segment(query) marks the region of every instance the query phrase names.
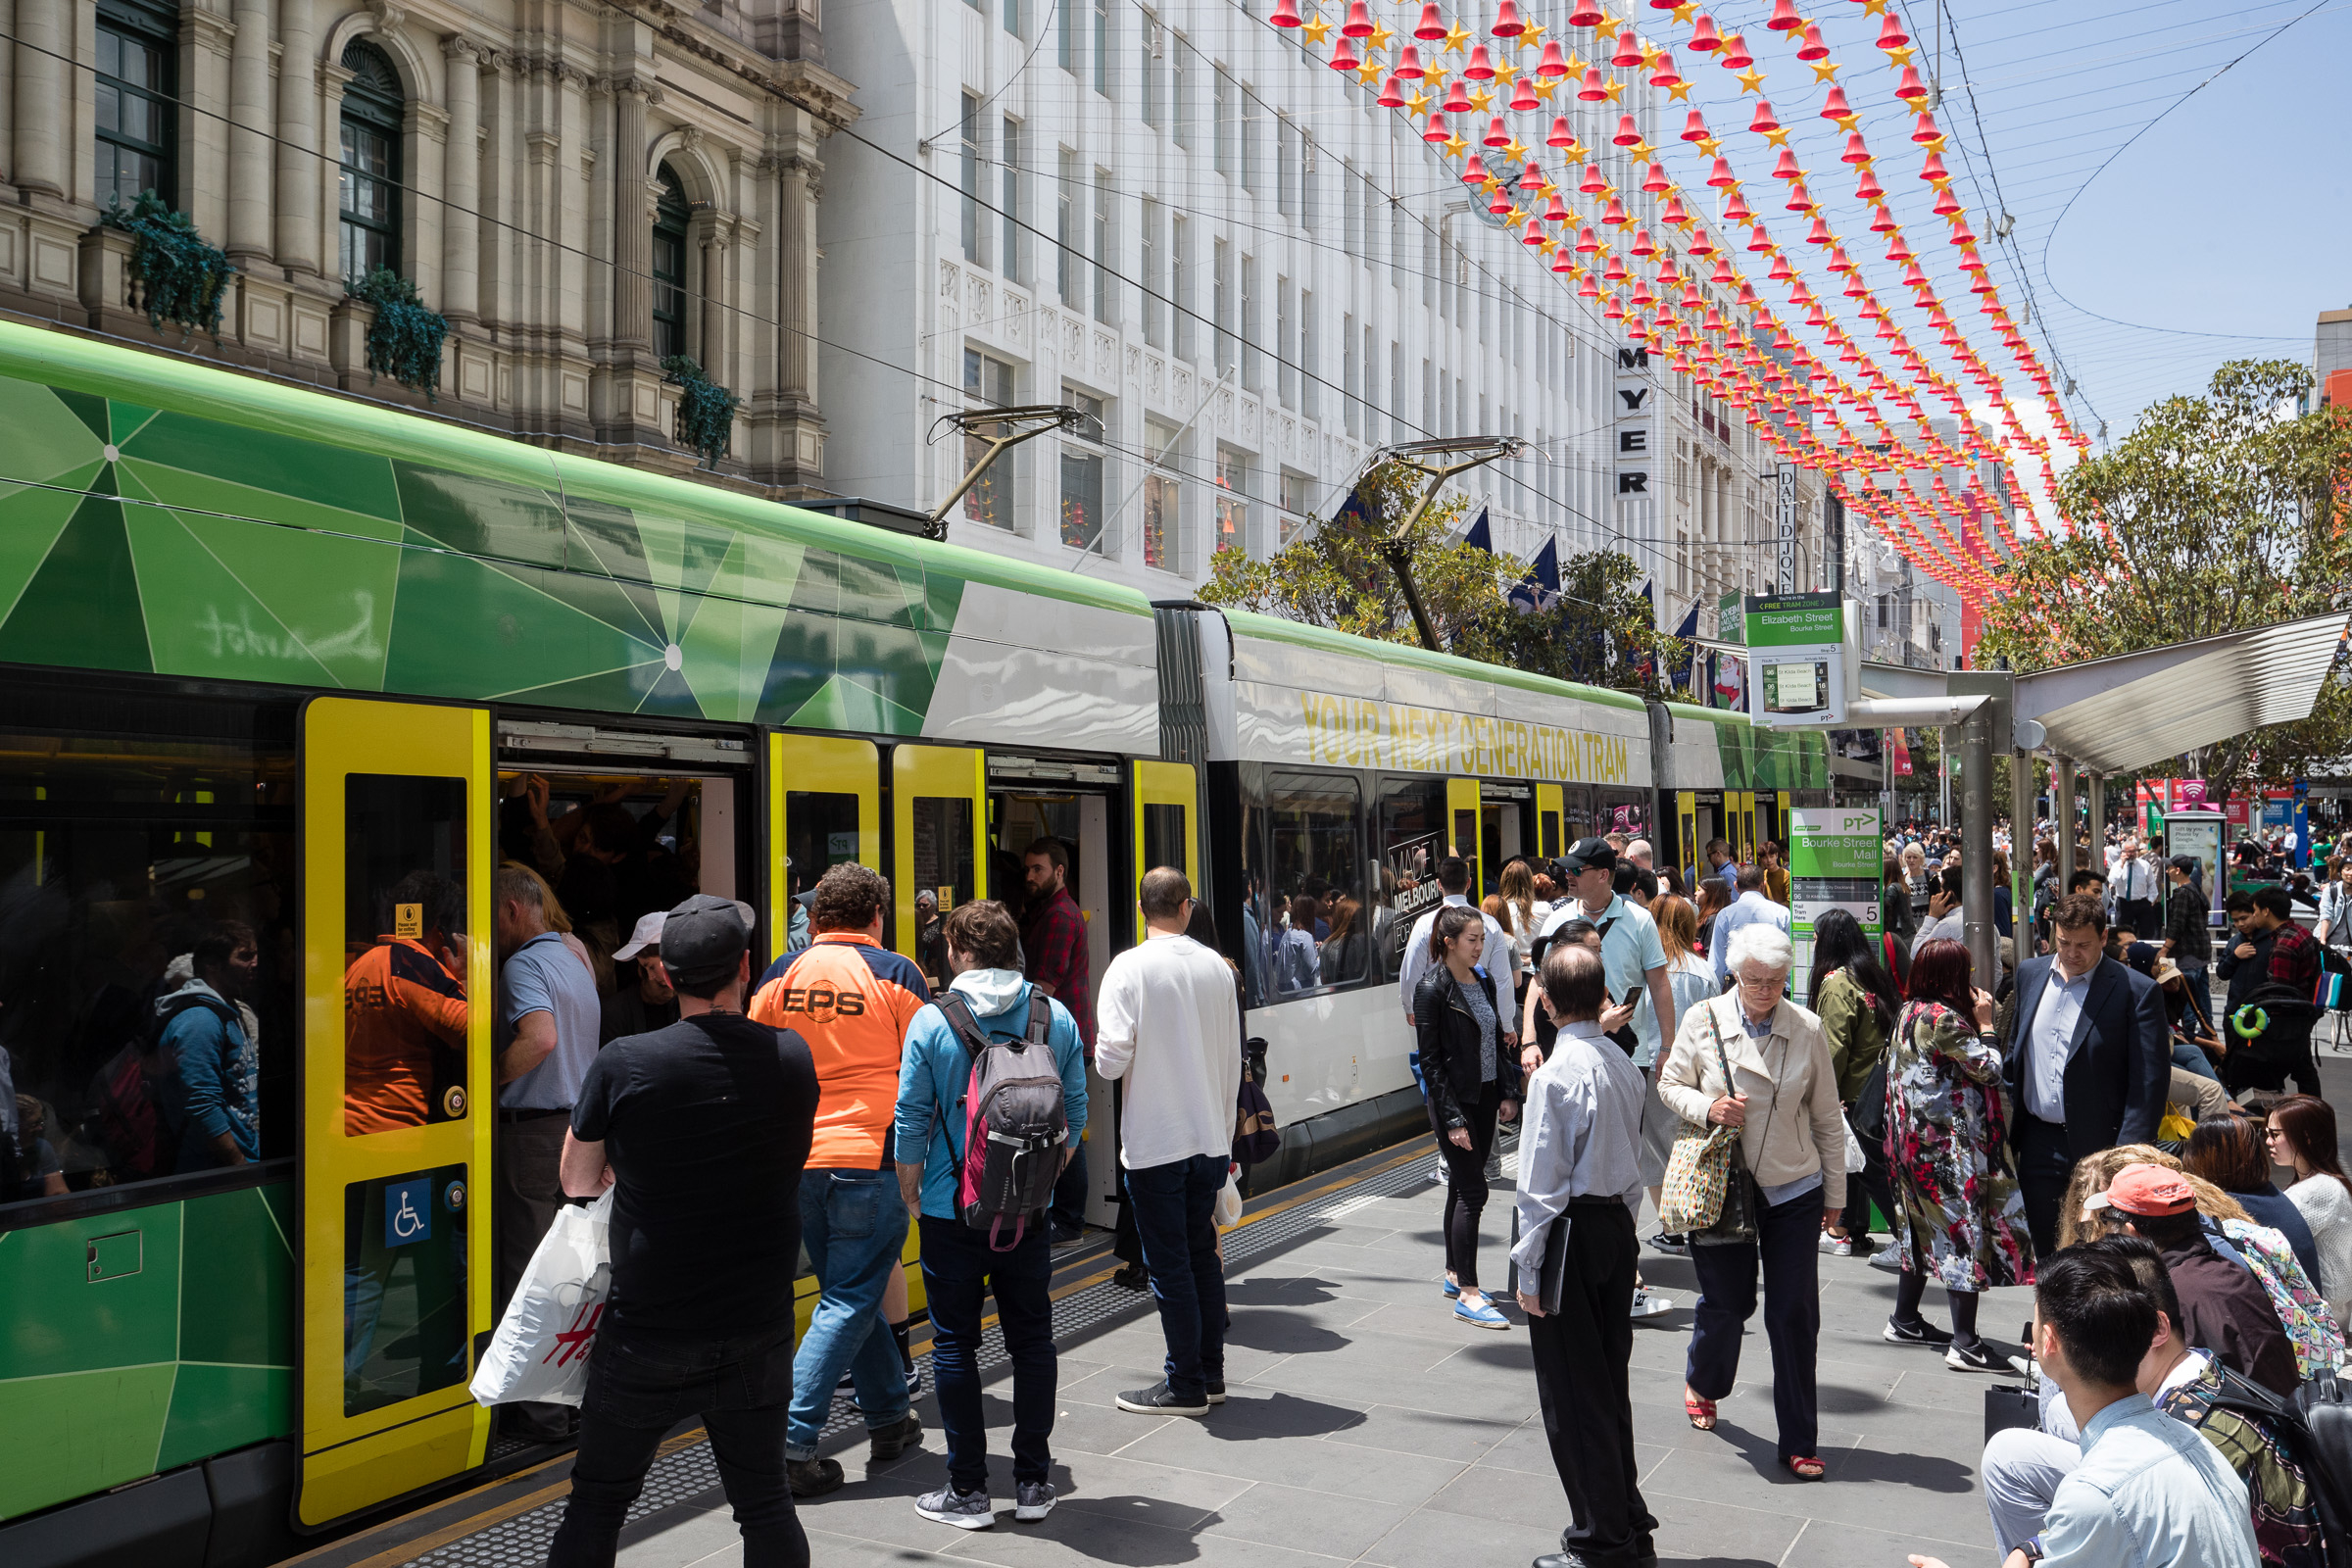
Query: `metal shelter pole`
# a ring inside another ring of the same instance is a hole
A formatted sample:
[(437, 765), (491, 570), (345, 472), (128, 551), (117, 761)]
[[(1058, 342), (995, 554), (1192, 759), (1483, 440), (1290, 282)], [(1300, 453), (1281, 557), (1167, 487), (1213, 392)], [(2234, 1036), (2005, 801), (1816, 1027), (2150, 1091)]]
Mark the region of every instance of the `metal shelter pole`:
[(2012, 749), (2010, 778), (2012, 928), (2015, 945), (2011, 957), (2012, 967), (2033, 955), (2032, 879), (2034, 867), (2034, 756), (2030, 752)]
[(2058, 894), (2064, 897), (2077, 865), (2075, 823), (2075, 765), (2072, 758), (2056, 754), (2053, 758), (2053, 812), (2058, 854)]
[(1994, 706), (1987, 702), (1959, 726), (1962, 772), (1961, 784), (1963, 916), (1964, 943), (1970, 953), (1976, 983), (1989, 993), (1996, 989), (1999, 975), (1993, 908), (1992, 837), (1994, 808), (1991, 774), (1991, 735)]
[(2094, 859), (2093, 867), (2104, 875), (2106, 868), (2104, 850), (2106, 772), (2085, 768), (2085, 814), (2090, 853)]

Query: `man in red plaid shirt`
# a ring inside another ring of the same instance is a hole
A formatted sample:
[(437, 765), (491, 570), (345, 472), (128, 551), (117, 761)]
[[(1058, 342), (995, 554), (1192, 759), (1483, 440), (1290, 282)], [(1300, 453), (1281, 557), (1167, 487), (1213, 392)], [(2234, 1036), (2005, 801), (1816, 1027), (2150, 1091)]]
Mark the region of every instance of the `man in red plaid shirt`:
[[(1021, 933), (1027, 978), (1062, 1004), (1075, 1020), (1090, 1067), (1094, 1057), (1096, 1026), (1093, 1008), (1088, 924), (1084, 913), (1068, 887), (1069, 862), (1067, 847), (1051, 835), (1032, 842), (1022, 854), (1028, 901)], [(1086, 1147), (1079, 1143), (1057, 1185), (1050, 1215), (1053, 1246), (1070, 1246), (1082, 1239), (1087, 1192)]]

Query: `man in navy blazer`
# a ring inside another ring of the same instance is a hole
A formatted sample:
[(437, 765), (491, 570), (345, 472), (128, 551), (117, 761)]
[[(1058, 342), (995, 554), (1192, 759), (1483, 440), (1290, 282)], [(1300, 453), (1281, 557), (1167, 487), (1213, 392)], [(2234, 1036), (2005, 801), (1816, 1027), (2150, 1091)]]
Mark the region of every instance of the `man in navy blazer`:
[(2056, 1249), (2059, 1206), (2075, 1161), (2111, 1146), (2153, 1142), (2165, 1104), (2170, 1059), (2167, 1018), (2159, 989), (2152, 980), (2104, 956), (2106, 911), (2098, 897), (2076, 893), (2059, 901), (2053, 909), (2055, 955), (2028, 959), (2018, 970), (2011, 1037), (2003, 1042), (2005, 1081), (2015, 1108), (2009, 1133), (2016, 1150), (2021, 1193), (2036, 1253), (2045, 1256)]

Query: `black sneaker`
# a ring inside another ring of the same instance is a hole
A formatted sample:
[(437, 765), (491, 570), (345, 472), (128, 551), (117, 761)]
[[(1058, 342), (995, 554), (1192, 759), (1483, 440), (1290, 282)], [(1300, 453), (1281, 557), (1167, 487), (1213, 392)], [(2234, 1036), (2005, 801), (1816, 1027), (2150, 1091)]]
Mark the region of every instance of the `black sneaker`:
[(960, 1494), (951, 1483), (938, 1490), (918, 1496), (913, 1506), (921, 1517), (966, 1530), (990, 1529), (996, 1521), (993, 1501), (985, 1487)]
[(1684, 1256), (1690, 1251), (1687, 1234), (1661, 1232), (1650, 1239), (1650, 1246), (1658, 1251)]
[(910, 1410), (901, 1423), (880, 1429), (869, 1429), (869, 1463), (885, 1463), (895, 1460), (907, 1449), (919, 1447), (923, 1428), (918, 1416)]
[(1135, 1413), (1195, 1416), (1206, 1413), (1211, 1399), (1205, 1395), (1188, 1397), (1177, 1394), (1167, 1381), (1163, 1380), (1150, 1388), (1119, 1393), (1115, 1401), (1119, 1409)]
[(1226, 1403), (1226, 1389), (1224, 1379), (1216, 1377), (1205, 1379), (1206, 1398), (1209, 1405)]
[(787, 1479), (792, 1495), (796, 1497), (811, 1497), (825, 1494), (838, 1490), (846, 1484), (845, 1472), (839, 1462), (830, 1458), (787, 1461)]
[(1905, 1325), (1890, 1316), (1882, 1337), (1890, 1344), (1919, 1345), (1939, 1348), (1948, 1347), (1952, 1344), (1953, 1336), (1922, 1319), (1911, 1325)]
[(1145, 1291), (1149, 1285), (1148, 1271), (1140, 1264), (1129, 1264), (1115, 1271), (1112, 1277), (1112, 1284), (1131, 1291)]
[(1985, 1342), (1980, 1340), (1970, 1345), (1953, 1344), (1947, 1348), (1944, 1358), (1947, 1366), (1962, 1371), (2006, 1373), (2012, 1368), (2009, 1358)]
[(1067, 1229), (1059, 1227), (1053, 1227), (1050, 1239), (1050, 1249), (1056, 1250), (1062, 1250), (1082, 1244), (1086, 1239), (1084, 1231), (1080, 1229)]

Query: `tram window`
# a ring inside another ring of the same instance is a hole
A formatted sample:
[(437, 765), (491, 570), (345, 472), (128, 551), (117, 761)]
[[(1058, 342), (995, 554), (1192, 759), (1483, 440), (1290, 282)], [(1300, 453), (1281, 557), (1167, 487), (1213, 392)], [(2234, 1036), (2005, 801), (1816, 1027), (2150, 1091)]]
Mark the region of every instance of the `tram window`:
[(1183, 806), (1172, 804), (1152, 804), (1141, 807), (1145, 863), (1142, 869), (1147, 870), (1163, 865), (1183, 869), (1187, 866), (1186, 810)]
[[(13, 679), (9, 721), (0, 731), (0, 1204), (174, 1176), (291, 1153), (296, 1129), (292, 1098), (299, 1026), (295, 934), (294, 704), (119, 694), (91, 683)], [(171, 1048), (153, 1031), (157, 1001), (184, 991), (202, 1014), (174, 1020)]]
[(1645, 837), (1650, 827), (1650, 805), (1645, 795), (1636, 792), (1603, 789), (1599, 793), (1599, 816), (1604, 825), (1600, 831), (1625, 833), (1629, 838)]
[[(917, 797), (910, 802), (911, 832), (910, 862), (919, 907), (922, 893), (932, 893), (937, 901), (936, 914), (942, 916), (977, 897), (973, 852), (973, 802), (964, 797)], [(944, 986), (949, 978), (944, 940), (944, 919), (935, 922), (925, 910), (915, 962), (935, 985)]]
[(1570, 783), (1563, 785), (1563, 815), (1561, 829), (1561, 853), (1583, 838), (1597, 836), (1602, 830), (1595, 825), (1592, 786)]
[(1355, 779), (1343, 775), (1276, 773), (1269, 775), (1265, 824), (1264, 903), (1258, 912), (1265, 980), (1277, 999), (1350, 984), (1365, 978), (1375, 906), (1367, 907), (1364, 861), (1359, 853), (1360, 797)]
[(1376, 861), (1380, 882), (1375, 894), (1374, 949), (1378, 979), (1395, 982), (1400, 974), (1401, 947), (1420, 913), (1443, 899), (1437, 880), (1437, 865), (1449, 852), (1445, 781), (1436, 778), (1387, 779), (1381, 786), (1378, 816), (1380, 852)]
[(1559, 858), (1565, 847), (1561, 840), (1561, 815), (1555, 811), (1546, 810), (1540, 813), (1541, 820), (1540, 839), (1540, 857), (1546, 861)]
[(857, 861), (859, 842), (859, 797), (851, 793), (787, 791), (785, 800), (786, 849), (788, 859), (788, 894), (796, 900), (785, 951), (797, 952), (809, 942), (804, 903), (825, 871), (835, 864)]
[(461, 1117), (466, 1110), (466, 1054), (469, 1001), (466, 993), (466, 782), (459, 778), (353, 773), (347, 777), (345, 806), (346, 1133), (357, 1136)]
[(346, 1416), (362, 1414), (463, 1382), (467, 1373), (466, 1299), (466, 1226), (470, 1207), (463, 1163), (349, 1184), (345, 1190), (346, 1285), (343, 1408)]

